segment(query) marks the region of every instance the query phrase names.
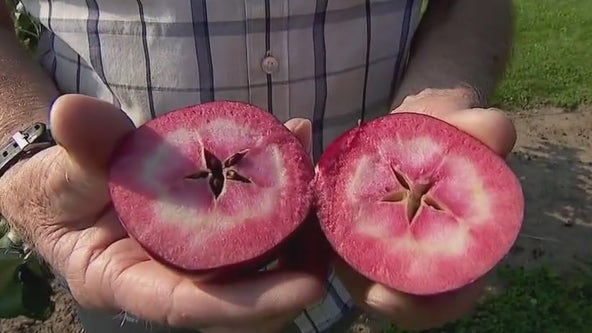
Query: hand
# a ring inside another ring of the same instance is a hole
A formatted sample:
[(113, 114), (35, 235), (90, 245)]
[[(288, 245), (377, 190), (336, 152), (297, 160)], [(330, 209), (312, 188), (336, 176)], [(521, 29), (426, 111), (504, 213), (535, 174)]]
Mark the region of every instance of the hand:
[[(434, 296), (416, 296), (402, 293), (371, 281), (352, 270), (343, 260), (338, 259), (336, 266), (337, 273), (358, 304), (365, 309), (383, 316), (397, 326), (404, 329), (415, 330), (420, 330), (438, 327), (461, 318), (473, 310), (484, 290), (484, 278), (458, 290)], [(500, 155), (505, 157), (512, 149), (516, 140), (516, 133), (513, 124), (499, 109), (491, 109), (473, 108), (473, 97), (470, 93), (463, 90), (426, 90), (417, 95), (407, 97), (393, 112), (412, 112), (428, 114), (445, 121), (455, 126), (480, 140)]]
[[(41, 152), (0, 178), (1, 210), (6, 217), (20, 225), (39, 253), (68, 283), (74, 298), (84, 307), (118, 312), (125, 311), (140, 318), (173, 326), (202, 329), (207, 332), (276, 332), (296, 316), (308, 305), (322, 298), (325, 283), (315, 267), (308, 271), (286, 268), (281, 270), (264, 272), (240, 281), (222, 285), (207, 284), (199, 281), (198, 277), (180, 274), (151, 259), (134, 240), (128, 237), (111, 206), (106, 182), (110, 157), (118, 142), (136, 127), (125, 114), (109, 104), (82, 95), (66, 95), (55, 101), (50, 120), (53, 134), (59, 145)], [(310, 147), (310, 122), (300, 119), (292, 119), (285, 124), (301, 139), (305, 146)]]

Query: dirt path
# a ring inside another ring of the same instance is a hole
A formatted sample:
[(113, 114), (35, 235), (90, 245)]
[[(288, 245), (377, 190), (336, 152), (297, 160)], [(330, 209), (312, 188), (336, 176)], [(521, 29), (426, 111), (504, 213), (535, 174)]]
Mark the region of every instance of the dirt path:
[(529, 266), (547, 263), (564, 268), (582, 258), (592, 259), (592, 177), (592, 107), (575, 112), (566, 112), (556, 109), (548, 109), (518, 114), (515, 121), (520, 136), (517, 144), (517, 148), (510, 158), (509, 163), (519, 176), (525, 193), (527, 203), (525, 224), (512, 255), (508, 259), (509, 263)]
[[(529, 266), (548, 263), (561, 267), (567, 267), (579, 258), (592, 258), (592, 207), (592, 108), (571, 112), (565, 112), (559, 109), (549, 108), (512, 113), (519, 135), (516, 148), (509, 158), (509, 163), (519, 176), (523, 186), (527, 203), (525, 224), (520, 237), (507, 261), (513, 264)], [(66, 296), (59, 294), (58, 299), (58, 309), (54, 316), (45, 323), (36, 323), (32, 321), (20, 319), (0, 322), (0, 333), (80, 333), (81, 329), (77, 325)], [(376, 321), (363, 318), (352, 328), (352, 332), (375, 333), (381, 332)]]

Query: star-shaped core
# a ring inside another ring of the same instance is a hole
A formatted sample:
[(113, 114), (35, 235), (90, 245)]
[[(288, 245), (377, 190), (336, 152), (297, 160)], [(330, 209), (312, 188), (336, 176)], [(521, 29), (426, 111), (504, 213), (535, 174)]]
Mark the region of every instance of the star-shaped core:
[(224, 185), (227, 180), (238, 181), (246, 183), (251, 183), (251, 180), (240, 174), (232, 167), (242, 160), (243, 157), (248, 153), (248, 149), (245, 149), (229, 157), (223, 162), (211, 152), (205, 149), (203, 151), (206, 164), (206, 170), (201, 170), (185, 177), (185, 179), (194, 179), (209, 178), (209, 186), (216, 199), (217, 199), (223, 189)]
[(393, 168), (392, 170), (395, 177), (403, 188), (403, 191), (394, 191), (390, 192), (383, 197), (382, 202), (401, 202), (405, 201), (408, 223), (411, 224), (416, 216), (422, 201), (427, 205), (437, 210), (443, 211), (443, 209), (432, 197), (427, 194), (433, 184), (415, 184), (406, 178), (404, 175)]

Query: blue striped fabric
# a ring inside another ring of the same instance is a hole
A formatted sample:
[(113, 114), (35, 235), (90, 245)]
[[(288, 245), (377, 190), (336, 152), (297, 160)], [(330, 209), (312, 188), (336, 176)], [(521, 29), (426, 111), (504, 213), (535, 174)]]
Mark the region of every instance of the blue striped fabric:
[[(293, 117), (304, 117), (313, 120), (313, 156), (315, 161), (332, 140), (358, 123), (386, 113), (390, 110), (390, 103), (404, 69), (411, 40), (420, 18), (421, 0), (163, 0), (22, 0), (25, 9), (40, 20), (46, 29), (40, 43), (38, 56), (41, 63), (63, 93), (80, 93), (104, 99), (121, 108), (138, 125), (170, 110), (191, 104), (226, 99), (246, 101), (262, 107), (283, 121)], [(329, 292), (324, 300), (303, 312), (293, 323), (299, 332), (325, 332), (353, 306), (352, 300), (338, 279), (332, 276), (327, 282)], [(271, 56), (277, 66), (268, 68), (261, 62)]]

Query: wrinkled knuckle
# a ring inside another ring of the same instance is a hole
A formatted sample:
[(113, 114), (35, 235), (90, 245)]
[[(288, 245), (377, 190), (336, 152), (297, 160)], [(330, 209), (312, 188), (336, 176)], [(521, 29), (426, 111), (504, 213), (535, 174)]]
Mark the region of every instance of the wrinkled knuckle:
[(81, 306), (85, 308), (93, 308), (93, 303), (89, 302), (87, 297), (88, 293), (85, 289), (83, 284), (79, 283), (69, 280), (67, 280), (69, 292), (73, 299)]
[(401, 329), (408, 330), (422, 330), (429, 329), (434, 327), (434, 318), (424, 313), (419, 309), (415, 308), (409, 304), (405, 305), (401, 303), (393, 301), (388, 301), (381, 298), (369, 297), (365, 299), (363, 304), (373, 311), (387, 318), (394, 325)]
[(162, 308), (161, 309), (162, 318), (155, 319), (171, 327), (186, 327), (190, 325), (196, 329), (206, 328), (201, 317), (200, 319), (195, 313), (190, 314), (183, 310), (185, 308), (176, 300), (180, 299), (183, 292), (182, 284), (180, 281), (173, 285), (169, 293), (170, 295), (168, 301), (161, 304)]
[(186, 312), (174, 311), (167, 311), (164, 317), (155, 320), (158, 321), (170, 327), (191, 327), (195, 329), (205, 329), (211, 327), (208, 323), (204, 318), (196, 317), (194, 314), (193, 316)]
[(438, 94), (441, 90), (433, 88), (428, 88), (424, 89), (416, 95), (421, 96), (430, 95), (434, 95)]
[(496, 107), (488, 107), (486, 108), (482, 108), (481, 110), (491, 113), (493, 115), (495, 115), (500, 118), (505, 120), (506, 117), (509, 121), (509, 117), (507, 115), (506, 111), (503, 110)]
[(421, 96), (417, 95), (408, 95), (402, 100), (401, 105), (404, 105), (409, 104), (421, 98)]
[[(360, 304), (362, 304), (371, 311), (388, 319), (390, 323), (401, 329), (406, 330), (410, 330), (425, 329), (429, 327), (418, 327), (414, 320), (414, 313), (408, 313), (405, 308), (392, 304), (386, 304), (385, 302), (372, 298), (364, 299), (364, 301)], [(423, 325), (427, 324), (424, 320)], [(425, 318), (426, 321), (430, 318)]]
[(191, 321), (188, 314), (182, 313), (169, 313), (163, 321), (164, 324), (171, 327), (186, 327), (190, 326), (197, 329), (203, 329), (209, 327), (202, 322)]
[(388, 303), (383, 300), (372, 297), (368, 297), (363, 299), (363, 303), (368, 307), (382, 313), (388, 313), (392, 317), (398, 318), (403, 310), (402, 306), (392, 303)]

